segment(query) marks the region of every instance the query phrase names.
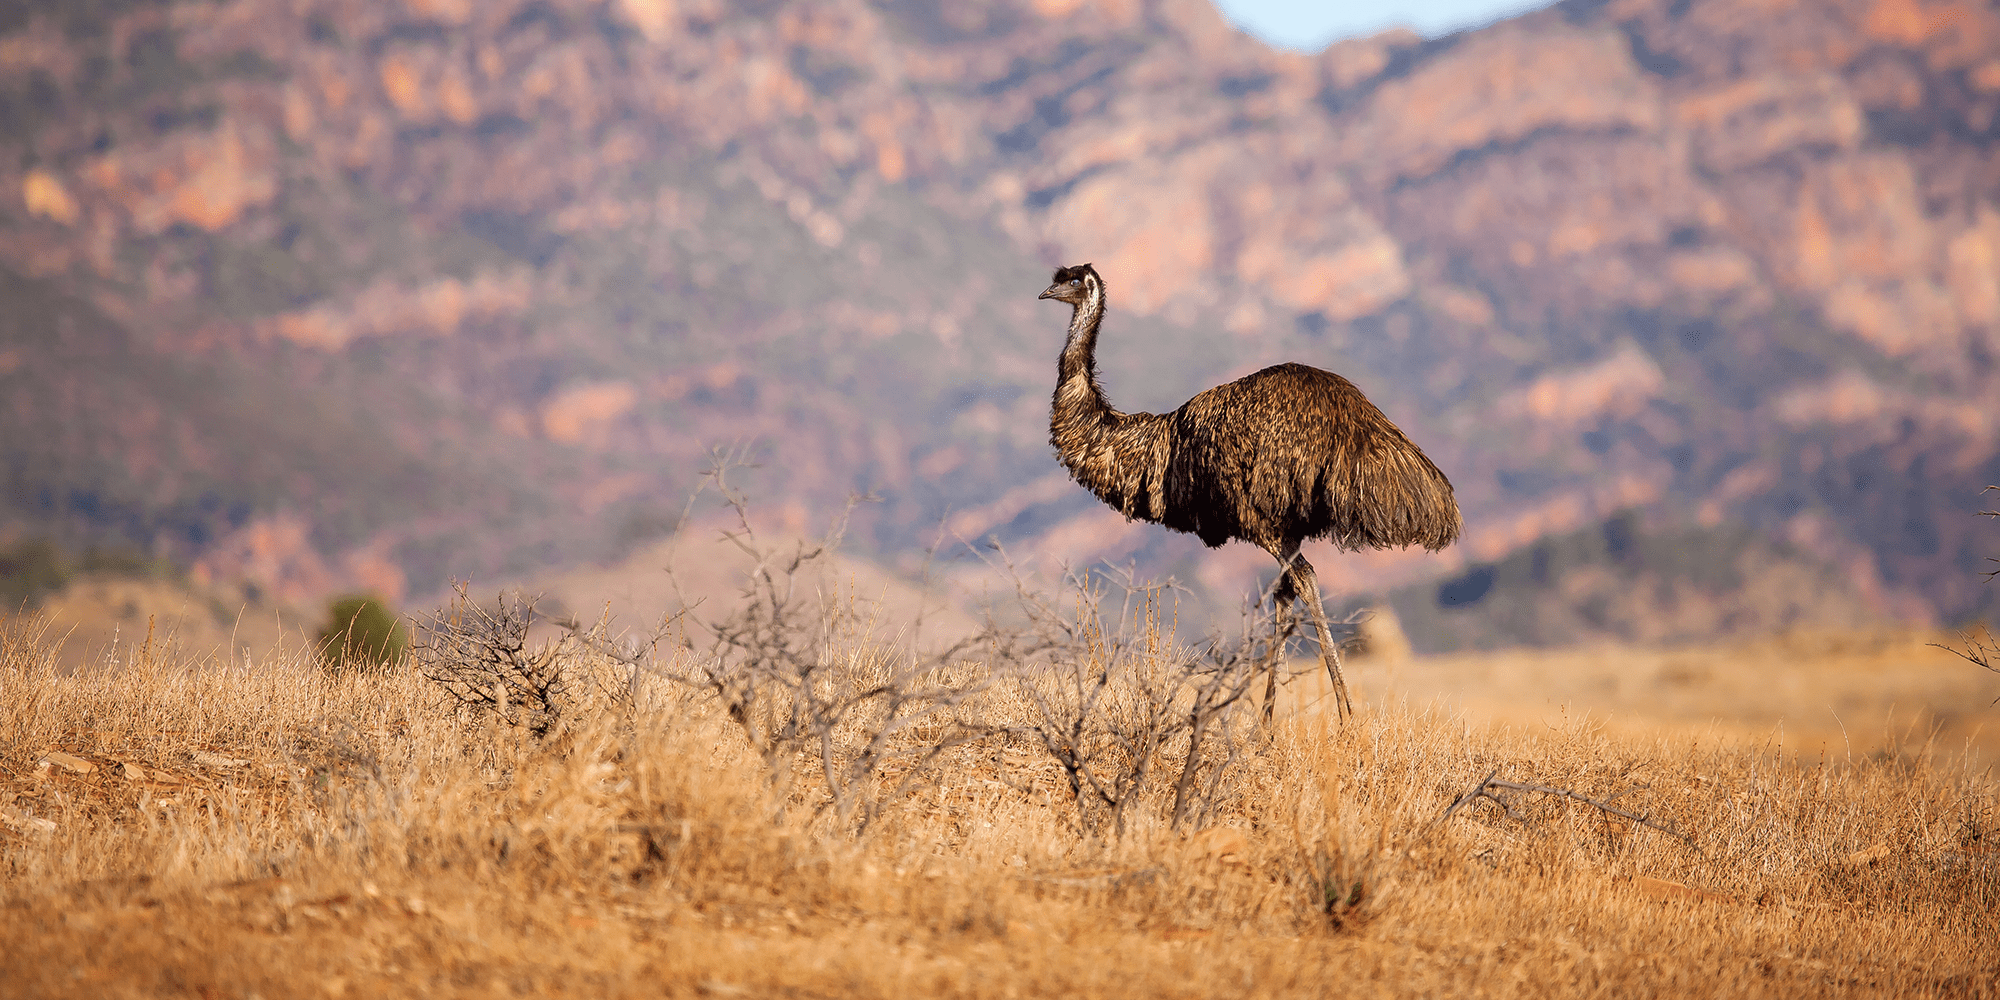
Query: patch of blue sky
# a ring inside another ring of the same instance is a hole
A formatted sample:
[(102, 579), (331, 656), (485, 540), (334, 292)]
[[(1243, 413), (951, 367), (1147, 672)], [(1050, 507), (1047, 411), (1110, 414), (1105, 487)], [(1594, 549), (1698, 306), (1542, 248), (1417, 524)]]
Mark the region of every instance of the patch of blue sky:
[(1406, 0), (1394, 3), (1344, 3), (1325, 0), (1216, 0), (1218, 7), (1234, 25), (1274, 46), (1313, 53), (1338, 40), (1365, 36), (1396, 27), (1408, 27), (1427, 37), (1438, 37), (1458, 30), (1477, 27), (1549, 5), (1545, 2), (1514, 0)]

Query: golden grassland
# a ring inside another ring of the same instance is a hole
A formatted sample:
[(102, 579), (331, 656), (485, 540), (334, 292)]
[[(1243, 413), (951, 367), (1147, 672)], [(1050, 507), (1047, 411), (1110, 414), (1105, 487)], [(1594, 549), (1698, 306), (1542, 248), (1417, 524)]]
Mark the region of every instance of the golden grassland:
[[(84, 669), (62, 668), (44, 627), (19, 618), (0, 643), (0, 996), (733, 996), (1803, 995), (1992, 996), (2000, 992), (2000, 860), (1991, 849), (2000, 789), (1977, 745), (1898, 730), (1829, 755), (1715, 735), (1685, 691), (1768, 660), (1810, 677), (1871, 677), (1838, 647), (1654, 654), (1620, 673), (1616, 651), (1364, 666), (1354, 680), (1379, 702), (1344, 727), (1309, 708), (1310, 684), (1295, 687), (1273, 731), (1253, 736), (1205, 830), (1170, 828), (1163, 781), (1133, 809), (1123, 836), (1085, 834), (1056, 767), (1031, 743), (1001, 735), (957, 748), (859, 835), (825, 811), (809, 765), (776, 782), (724, 711), (666, 682), (646, 682), (624, 712), (599, 714), (542, 743), (465, 710), (414, 671), (332, 677), (295, 652), (221, 663), (130, 643)], [(1603, 692), (1592, 670), (1630, 676), (1623, 712), (1647, 726), (1547, 703), (1492, 725), (1480, 706), (1543, 684), (1568, 656), (1581, 664), (1577, 690)], [(1686, 835), (1684, 840), (1574, 801), (1527, 793), (1448, 808), (1490, 774), (1609, 801)], [(1415, 707), (1455, 669), (1469, 680), (1464, 705)], [(1003, 722), (1028, 710), (1001, 686), (976, 708)]]
[[(1978, 669), (1950, 651), (1967, 641), (1956, 634), (1903, 628), (1843, 633), (1804, 631), (1709, 646), (1671, 647), (1586, 646), (1551, 650), (1521, 649), (1412, 658), (1392, 656), (1362, 659), (1353, 682), (1378, 698), (1437, 709), (1481, 724), (1546, 729), (1584, 721), (1622, 739), (1647, 741), (1666, 738), (1758, 748), (1807, 765), (1826, 759), (1848, 760), (1921, 743), (1950, 754), (1970, 750), (1981, 763), (2000, 761), (2000, 712), (1991, 705), (2000, 691), (2000, 678)], [(1325, 691), (1324, 679), (1306, 675), (1290, 689), (1306, 705)]]

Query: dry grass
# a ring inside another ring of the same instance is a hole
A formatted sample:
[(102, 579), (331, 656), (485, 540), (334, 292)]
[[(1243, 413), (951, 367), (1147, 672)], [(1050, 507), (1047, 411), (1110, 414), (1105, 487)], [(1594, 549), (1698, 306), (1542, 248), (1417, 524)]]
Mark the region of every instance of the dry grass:
[[(1722, 646), (1669, 648), (1596, 647), (1448, 655), (1388, 664), (1363, 662), (1354, 682), (1366, 691), (1459, 711), (1476, 720), (1540, 729), (1586, 715), (1624, 739), (1676, 738), (1767, 748), (1809, 765), (1823, 758), (1846, 760), (1898, 753), (1911, 744), (1974, 750), (1984, 763), (2000, 759), (2000, 713), (1992, 705), (2000, 684), (1944, 647), (1960, 646), (1963, 639), (1951, 632), (1879, 631), (1847, 633), (1793, 633)], [(1297, 690), (1308, 698), (1317, 691), (1308, 683)]]
[[(810, 766), (778, 788), (726, 712), (663, 681), (647, 684), (628, 713), (606, 713), (545, 746), (465, 711), (416, 674), (333, 677), (282, 651), (253, 666), (133, 656), (88, 671), (59, 671), (32, 622), (12, 624), (0, 645), (0, 996), (686, 995), (1113, 996), (1321, 995), (1333, 990), (1402, 995), (1995, 995), (2000, 867), (1989, 847), (1999, 789), (1989, 773), (1934, 749), (1800, 767), (1775, 753), (1674, 736), (1638, 739), (1589, 725), (1482, 729), (1434, 712), (1377, 709), (1346, 728), (1297, 712), (1247, 755), (1209, 830), (1190, 836), (1169, 830), (1164, 787), (1133, 810), (1122, 839), (1084, 835), (1056, 768), (1029, 740), (1000, 736), (958, 748), (857, 838), (814, 805)], [(1688, 843), (1571, 802), (1517, 794), (1517, 819), (1482, 801), (1438, 823), (1448, 804), (1492, 772), (1615, 801), (1687, 833)], [(981, 710), (1003, 720), (1028, 708), (999, 688)]]

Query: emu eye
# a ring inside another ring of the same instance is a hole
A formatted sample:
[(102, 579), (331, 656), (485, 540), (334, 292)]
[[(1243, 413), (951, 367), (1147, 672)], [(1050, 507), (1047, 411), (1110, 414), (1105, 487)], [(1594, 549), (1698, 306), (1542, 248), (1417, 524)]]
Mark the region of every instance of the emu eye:
[(1069, 283), (1073, 286), (1080, 286), (1081, 282), (1080, 279), (1074, 279)]

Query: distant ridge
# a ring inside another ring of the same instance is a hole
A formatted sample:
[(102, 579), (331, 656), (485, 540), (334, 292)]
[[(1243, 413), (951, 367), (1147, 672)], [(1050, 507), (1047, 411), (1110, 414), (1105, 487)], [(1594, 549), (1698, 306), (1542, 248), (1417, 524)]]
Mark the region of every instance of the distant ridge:
[[(0, 17), (0, 538), (129, 543), (214, 580), (244, 578), (291, 602), (361, 585), (390, 595), (435, 595), (451, 577), (520, 578), (618, 558), (665, 531), (712, 444), (759, 442), (756, 494), (777, 519), (814, 525), (852, 491), (881, 494), (858, 519), (853, 552), (906, 570), (943, 517), (983, 509), (1057, 471), (1043, 433), (1056, 333), (1031, 306), (1050, 263), (1091, 259), (1122, 292), (1102, 360), (1106, 387), (1127, 406), (1153, 410), (1272, 361), (1299, 360), (1352, 378), (1449, 473), (1468, 521), (1461, 563), (1323, 560), (1327, 585), (1357, 592), (1436, 582), (1630, 510), (1759, 540), (1847, 577), (1870, 615), (1951, 623), (2000, 608), (1976, 572), (1996, 546), (1976, 490), (2000, 479), (2000, 59), (2000, 11), (1895, 0), (1763, 6), (1740, 0), (1574, 2), (1433, 42), (1394, 32), (1304, 56), (1255, 43), (1198, 0), (696, 4), (635, 0), (151, 3), (8, 3)], [(1126, 532), (1080, 491), (1028, 496), (983, 530), (1054, 560), (1132, 559), (1226, 604), (1255, 583), (1256, 561)]]

